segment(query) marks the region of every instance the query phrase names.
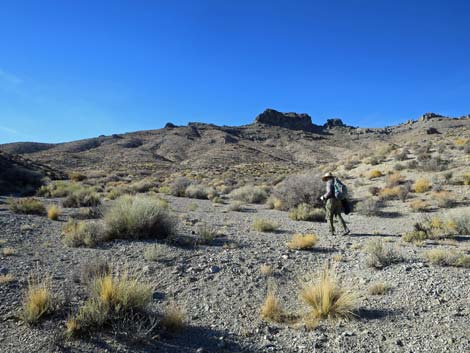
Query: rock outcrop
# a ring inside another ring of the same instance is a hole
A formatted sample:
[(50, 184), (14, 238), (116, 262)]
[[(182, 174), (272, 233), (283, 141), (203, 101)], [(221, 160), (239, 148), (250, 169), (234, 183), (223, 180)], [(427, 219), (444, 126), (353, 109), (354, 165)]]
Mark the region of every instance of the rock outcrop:
[(255, 123), (282, 127), (294, 130), (303, 130), (310, 131), (314, 130), (316, 126), (313, 124), (310, 116), (306, 114), (288, 113), (284, 113), (271, 109), (266, 109), (265, 111), (257, 116), (255, 120)]
[(323, 127), (328, 129), (336, 127), (346, 127), (346, 126), (342, 121), (342, 120), (338, 118), (335, 118), (331, 119), (327, 119), (327, 121), (323, 126)]
[(424, 122), (432, 120), (430, 119), (439, 118), (443, 118), (443, 116), (435, 113), (429, 112), (424, 114), (417, 120), (420, 122)]

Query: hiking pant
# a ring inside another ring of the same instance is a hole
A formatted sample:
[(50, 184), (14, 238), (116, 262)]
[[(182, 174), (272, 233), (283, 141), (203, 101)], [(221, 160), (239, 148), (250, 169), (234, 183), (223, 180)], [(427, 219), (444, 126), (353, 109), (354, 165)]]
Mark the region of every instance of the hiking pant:
[(342, 209), (342, 201), (335, 198), (329, 198), (326, 202), (326, 214), (327, 220), (329, 223), (330, 231), (332, 234), (335, 232), (334, 223), (334, 216), (338, 217), (345, 232), (348, 229), (344, 220), (341, 215)]

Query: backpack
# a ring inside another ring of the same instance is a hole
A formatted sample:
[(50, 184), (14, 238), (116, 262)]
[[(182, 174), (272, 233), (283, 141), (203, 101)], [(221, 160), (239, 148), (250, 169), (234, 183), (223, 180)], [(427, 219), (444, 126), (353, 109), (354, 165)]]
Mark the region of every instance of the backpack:
[(337, 178), (335, 178), (334, 181), (334, 194), (335, 198), (339, 200), (343, 200), (347, 198), (347, 195), (348, 193), (346, 185), (343, 183)]

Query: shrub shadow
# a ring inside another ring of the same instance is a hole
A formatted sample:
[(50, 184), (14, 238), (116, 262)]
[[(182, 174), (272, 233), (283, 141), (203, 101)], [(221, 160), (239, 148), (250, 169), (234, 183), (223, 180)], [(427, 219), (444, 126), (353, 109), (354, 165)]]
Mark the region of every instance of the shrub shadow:
[(387, 317), (394, 316), (398, 315), (401, 312), (396, 310), (382, 309), (381, 309), (360, 308), (356, 313), (359, 319), (366, 320), (378, 320), (383, 319)]

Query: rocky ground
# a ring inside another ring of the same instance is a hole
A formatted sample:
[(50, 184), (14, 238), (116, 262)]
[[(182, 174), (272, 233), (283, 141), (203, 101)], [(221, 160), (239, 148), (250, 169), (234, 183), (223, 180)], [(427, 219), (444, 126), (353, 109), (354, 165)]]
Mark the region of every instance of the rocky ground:
[[(67, 214), (55, 222), (39, 216), (12, 214), (4, 205), (0, 205), (0, 236), (2, 248), (11, 247), (16, 252), (10, 256), (1, 255), (0, 272), (13, 275), (15, 281), (0, 284), (0, 352), (277, 352), (468, 352), (470, 348), (470, 309), (468, 269), (429, 265), (422, 254), (432, 248), (457, 248), (469, 253), (470, 236), (459, 237), (455, 243), (427, 242), (420, 247), (401, 241), (400, 236), (411, 229), (420, 214), (403, 212), (401, 203), (392, 202), (386, 210), (391, 217), (369, 217), (353, 214), (347, 217), (352, 233), (347, 236), (329, 237), (327, 223), (298, 222), (290, 220), (287, 213), (269, 209), (264, 205), (249, 205), (244, 212), (227, 211), (227, 205), (214, 204), (209, 201), (166, 196), (171, 208), (181, 219), (178, 235), (191, 237), (201, 223), (216, 229), (222, 235), (209, 245), (184, 246), (163, 244), (151, 241), (115, 241), (93, 248), (70, 248), (62, 244), (59, 236)], [(154, 285), (154, 307), (161, 308), (174, 301), (186, 311), (187, 327), (181, 332), (156, 338), (146, 345), (137, 345), (126, 339), (108, 334), (98, 334), (91, 339), (64, 340), (61, 335), (68, 312), (73, 312), (83, 300), (84, 288), (76, 281), (81, 265), (98, 257), (107, 259), (116, 267), (126, 267)], [(300, 325), (275, 324), (260, 319), (260, 310), (270, 281), (275, 284), (283, 304), (290, 312), (304, 312), (308, 309), (298, 298), (299, 280), (306, 275), (317, 273), (328, 264), (336, 271), (344, 287), (359, 294), (357, 317), (348, 321), (325, 320), (315, 329), (309, 331)], [(37, 326), (29, 327), (17, 319), (29, 275), (34, 271), (52, 275), (52, 285), (61, 307), (58, 313), (49, 316)], [(367, 266), (364, 243), (378, 237), (404, 255), (405, 261), (377, 271)], [(312, 251), (294, 251), (287, 249), (286, 242), (294, 233), (316, 233), (320, 240)], [(262, 233), (251, 230), (254, 217), (270, 219), (281, 226), (275, 233)], [(384, 282), (392, 288), (388, 293), (375, 296), (368, 293), (368, 287), (377, 282)], [(144, 251), (151, 246), (161, 247), (162, 257), (158, 262), (144, 259)], [(272, 265), (274, 272), (268, 278), (259, 271), (262, 264)]]

